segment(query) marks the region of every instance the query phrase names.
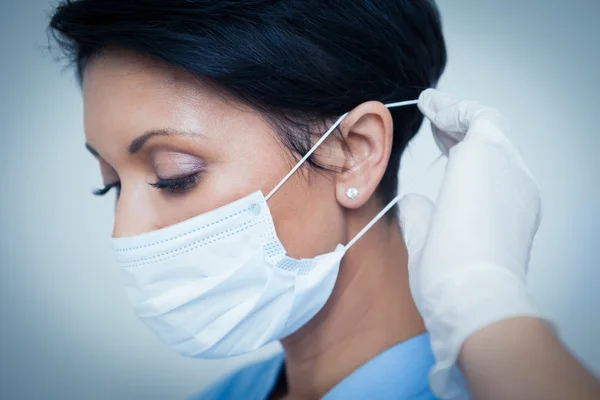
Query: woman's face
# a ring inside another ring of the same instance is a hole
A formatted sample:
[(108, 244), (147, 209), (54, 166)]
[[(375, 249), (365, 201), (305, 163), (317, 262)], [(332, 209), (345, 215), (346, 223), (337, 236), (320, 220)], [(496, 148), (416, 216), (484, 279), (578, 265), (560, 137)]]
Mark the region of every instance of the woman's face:
[[(266, 195), (289, 171), (295, 163), (274, 130), (257, 111), (238, 103), (187, 73), (171, 66), (145, 58), (124, 50), (110, 49), (92, 59), (86, 68), (83, 81), (85, 133), (88, 146), (98, 159), (104, 185), (121, 184), (121, 192), (117, 201), (113, 237), (129, 236), (160, 229), (212, 210), (259, 190)], [(337, 244), (348, 240), (343, 207), (337, 200), (335, 179), (329, 174), (307, 173), (301, 169), (291, 177), (269, 201), (278, 235), (291, 257), (310, 257), (333, 250)]]

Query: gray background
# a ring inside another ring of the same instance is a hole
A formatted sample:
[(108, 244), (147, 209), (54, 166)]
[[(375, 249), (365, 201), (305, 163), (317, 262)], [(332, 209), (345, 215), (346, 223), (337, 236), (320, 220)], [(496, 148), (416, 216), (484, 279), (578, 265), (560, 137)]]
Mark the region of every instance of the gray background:
[[(63, 73), (42, 48), (46, 43), (44, 31), (51, 2), (44, 0), (2, 1), (0, 16), (0, 119), (1, 123), (0, 164), (0, 399), (174, 399), (187, 397), (236, 365), (277, 350), (274, 346), (257, 354), (233, 360), (207, 361), (182, 359), (163, 346), (134, 317), (121, 288), (109, 250), (112, 216), (112, 201), (92, 197), (89, 190), (101, 184), (96, 164), (83, 148), (81, 97), (70, 73)], [(600, 2), (596, 0), (439, 0), (451, 61), (439, 88), (498, 107), (512, 122), (511, 139), (521, 148), (542, 188), (545, 217), (536, 241), (531, 264), (530, 289), (544, 313), (554, 319), (567, 345), (598, 374), (600, 370), (600, 273), (597, 241), (600, 236), (600, 196), (598, 150), (600, 132), (597, 125), (600, 60)], [(426, 126), (405, 160), (401, 174), (407, 182), (418, 178), (417, 190), (434, 198), (442, 170), (440, 165), (429, 175), (422, 172), (437, 153)]]

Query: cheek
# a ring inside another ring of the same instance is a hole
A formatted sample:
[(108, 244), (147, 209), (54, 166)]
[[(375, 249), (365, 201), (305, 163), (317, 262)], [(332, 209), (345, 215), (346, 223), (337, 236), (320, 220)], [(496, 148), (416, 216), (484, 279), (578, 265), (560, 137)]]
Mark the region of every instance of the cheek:
[(314, 172), (309, 174), (295, 175), (286, 182), (272, 198), (269, 203), (278, 236), (287, 251), (289, 256), (295, 258), (309, 258), (321, 254), (333, 251), (337, 244), (346, 242), (343, 210), (339, 205), (336, 199), (334, 182), (321, 174)]
[[(268, 201), (269, 208), (273, 217), (276, 231), (289, 256), (295, 258), (309, 258), (319, 254), (330, 252), (341, 242), (345, 243), (345, 232), (343, 208), (339, 206), (335, 194), (335, 184), (329, 172), (321, 173), (315, 171), (307, 172), (307, 166), (295, 172)], [(229, 151), (232, 156), (227, 162), (214, 167), (220, 171), (214, 175), (219, 180), (211, 185), (218, 198), (225, 204), (260, 189), (266, 197), (294, 166), (295, 161), (272, 135), (255, 135), (253, 141), (244, 143), (243, 148), (238, 147), (241, 143), (229, 145)]]
[[(289, 256), (295, 258), (307, 258), (332, 251), (338, 243), (344, 242), (343, 232), (345, 232), (343, 212), (336, 199), (334, 182), (326, 175), (313, 171), (309, 173), (302, 168), (289, 178), (277, 192), (267, 201), (273, 218), (276, 231)], [(272, 142), (265, 141), (260, 143), (255, 142), (234, 151), (237, 146), (233, 145), (228, 148), (232, 157), (225, 162), (214, 165), (214, 171), (205, 183), (203, 204), (210, 200), (212, 209), (240, 198), (260, 189), (266, 197), (269, 193), (294, 166), (294, 162), (286, 152)]]

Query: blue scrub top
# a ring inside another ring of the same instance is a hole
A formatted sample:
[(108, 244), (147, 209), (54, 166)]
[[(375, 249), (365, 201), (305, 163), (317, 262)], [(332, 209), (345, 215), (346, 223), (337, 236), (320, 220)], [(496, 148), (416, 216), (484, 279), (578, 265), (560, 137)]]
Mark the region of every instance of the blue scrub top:
[[(434, 358), (430, 347), (429, 334), (422, 334), (399, 344), (383, 352), (360, 367), (344, 379), (324, 396), (323, 400), (345, 400), (374, 399), (383, 400), (392, 399), (431, 400), (436, 398), (430, 390), (428, 382), (428, 372), (434, 364)], [(276, 384), (280, 373), (284, 365), (284, 354), (278, 354), (272, 358), (249, 365), (235, 372), (207, 390), (192, 399), (197, 400), (219, 400), (230, 399), (263, 400), (268, 399)]]

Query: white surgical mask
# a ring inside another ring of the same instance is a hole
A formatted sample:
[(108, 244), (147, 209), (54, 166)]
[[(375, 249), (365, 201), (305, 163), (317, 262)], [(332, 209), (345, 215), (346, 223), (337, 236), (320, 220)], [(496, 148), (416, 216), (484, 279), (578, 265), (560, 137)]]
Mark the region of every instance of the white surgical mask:
[[(223, 358), (253, 351), (293, 333), (315, 316), (328, 300), (336, 280), (341, 260), (348, 249), (399, 200), (400, 195), (393, 200), (345, 246), (340, 244), (332, 252), (301, 260), (290, 258), (277, 236), (267, 201), (308, 158), (345, 118), (344, 113), (298, 163), (266, 197), (259, 191), (217, 209), (163, 229), (131, 237), (113, 238), (113, 245), (123, 276), (127, 294), (133, 305), (136, 315), (173, 349), (185, 356), (204, 358)], [(417, 104), (416, 100), (385, 105), (395, 107)]]

